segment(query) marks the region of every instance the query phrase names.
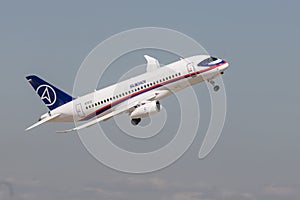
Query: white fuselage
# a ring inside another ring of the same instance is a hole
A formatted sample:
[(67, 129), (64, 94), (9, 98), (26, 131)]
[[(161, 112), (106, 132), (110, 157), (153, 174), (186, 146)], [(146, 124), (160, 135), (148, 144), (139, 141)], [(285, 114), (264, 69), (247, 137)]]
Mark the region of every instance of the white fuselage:
[[(228, 63), (220, 59), (216, 60), (214, 64), (207, 66), (196, 66), (199, 62), (209, 57), (206, 55), (199, 55), (177, 61), (159, 68), (153, 71), (145, 73), (118, 83), (96, 91), (78, 98), (55, 109), (50, 112), (51, 116), (53, 114), (60, 113), (61, 115), (52, 121), (61, 121), (65, 122), (72, 121), (79, 121), (88, 120), (95, 117), (100, 117), (109, 113), (119, 108), (128, 105), (130, 102), (143, 101), (147, 95), (158, 93), (160, 94), (156, 96), (156, 100), (158, 100), (187, 87), (196, 84), (205, 80), (209, 80), (219, 75), (228, 67)], [(41, 117), (49, 114), (48, 112)]]

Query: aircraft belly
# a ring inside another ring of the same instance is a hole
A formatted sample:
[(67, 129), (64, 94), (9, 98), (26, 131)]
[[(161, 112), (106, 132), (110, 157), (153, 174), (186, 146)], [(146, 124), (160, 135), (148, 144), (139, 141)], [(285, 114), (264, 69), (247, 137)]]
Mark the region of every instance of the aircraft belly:
[(62, 114), (62, 115), (58, 117), (53, 119), (53, 120), (50, 121), (52, 122), (73, 122), (74, 121), (73, 116), (65, 115)]

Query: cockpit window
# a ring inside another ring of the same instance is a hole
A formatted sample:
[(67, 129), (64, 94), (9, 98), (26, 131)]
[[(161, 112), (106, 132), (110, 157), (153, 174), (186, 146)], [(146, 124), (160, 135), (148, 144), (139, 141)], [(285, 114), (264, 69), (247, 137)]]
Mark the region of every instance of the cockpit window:
[(197, 64), (197, 66), (208, 66), (208, 64), (219, 59), (216, 58), (214, 57), (210, 57), (206, 59)]

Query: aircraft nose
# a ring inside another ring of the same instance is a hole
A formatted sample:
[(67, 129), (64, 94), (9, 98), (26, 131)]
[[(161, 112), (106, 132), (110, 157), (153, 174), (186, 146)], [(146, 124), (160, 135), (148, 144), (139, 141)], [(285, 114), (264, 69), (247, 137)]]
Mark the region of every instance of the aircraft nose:
[(229, 66), (229, 64), (225, 61), (222, 62), (224, 63), (220, 66), (218, 68), (221, 73), (225, 71)]

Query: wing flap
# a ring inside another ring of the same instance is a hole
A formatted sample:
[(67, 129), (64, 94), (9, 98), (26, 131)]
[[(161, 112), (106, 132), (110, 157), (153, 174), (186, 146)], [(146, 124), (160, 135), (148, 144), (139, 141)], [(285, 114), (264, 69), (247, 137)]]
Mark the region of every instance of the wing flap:
[(55, 131), (58, 133), (66, 133), (74, 131), (81, 130), (81, 129), (89, 127), (101, 121), (107, 120), (108, 119), (112, 117), (128, 110), (129, 108), (127, 107), (123, 107), (125, 108), (117, 109), (115, 110), (110, 113), (107, 114), (103, 116), (90, 121), (74, 128), (66, 130), (60, 131)]

